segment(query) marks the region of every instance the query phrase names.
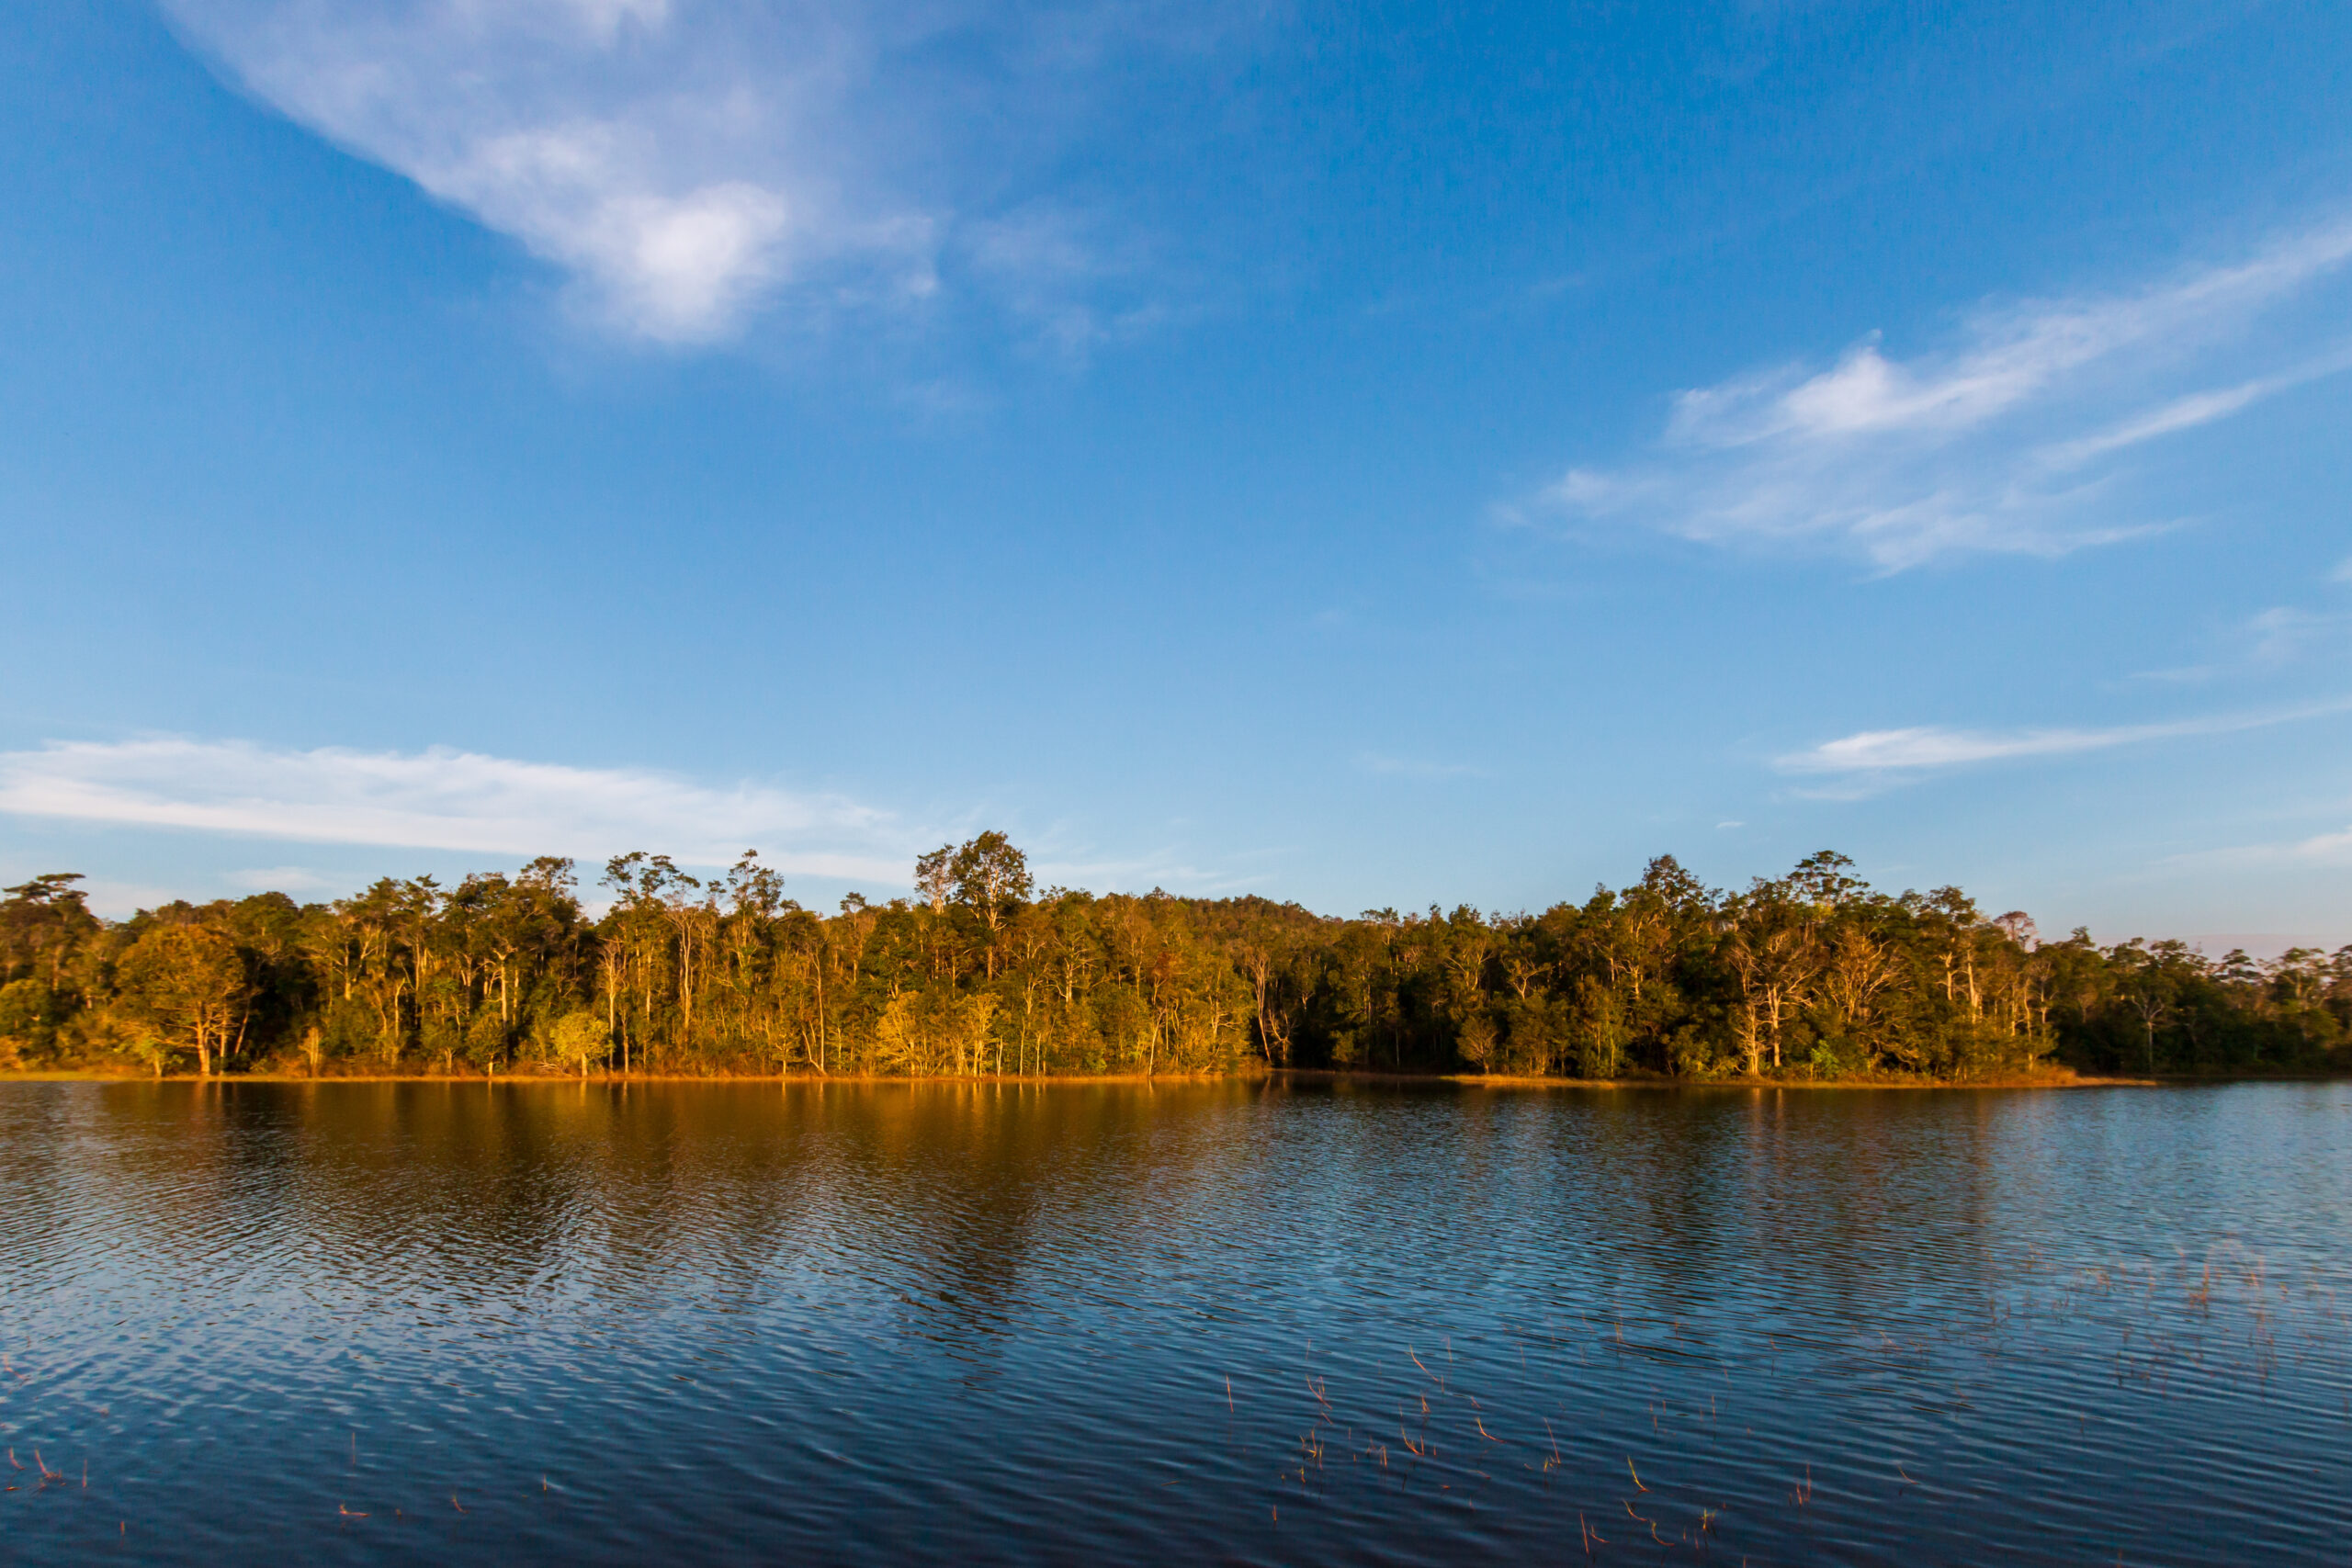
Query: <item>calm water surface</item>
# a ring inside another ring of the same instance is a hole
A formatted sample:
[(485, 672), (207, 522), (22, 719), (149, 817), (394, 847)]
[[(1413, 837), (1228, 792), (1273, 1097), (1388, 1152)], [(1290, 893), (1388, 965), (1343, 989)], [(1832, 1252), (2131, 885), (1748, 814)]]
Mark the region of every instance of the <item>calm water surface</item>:
[(1262, 1087), (17, 1085), (0, 1088), (0, 1439), (9, 1447), (0, 1536), (15, 1562), (2342, 1562), (2352, 1554), (2352, 1089), (2329, 1084), (2052, 1093), (1499, 1092)]

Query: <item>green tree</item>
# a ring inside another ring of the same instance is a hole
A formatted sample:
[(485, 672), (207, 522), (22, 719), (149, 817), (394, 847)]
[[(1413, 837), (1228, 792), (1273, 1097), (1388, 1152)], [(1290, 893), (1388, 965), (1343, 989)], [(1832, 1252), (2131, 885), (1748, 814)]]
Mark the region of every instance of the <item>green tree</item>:
[(211, 1076), (216, 1061), (231, 1054), (241, 1036), (249, 990), (244, 960), (234, 944), (219, 931), (190, 923), (155, 924), (124, 953), (119, 971), (126, 993), (167, 1038), (196, 1052), (201, 1076)]
[(606, 1021), (593, 1011), (583, 1010), (566, 1013), (556, 1021), (549, 1031), (548, 1043), (551, 1053), (557, 1061), (576, 1071), (584, 1078), (591, 1065), (609, 1057), (613, 1041)]

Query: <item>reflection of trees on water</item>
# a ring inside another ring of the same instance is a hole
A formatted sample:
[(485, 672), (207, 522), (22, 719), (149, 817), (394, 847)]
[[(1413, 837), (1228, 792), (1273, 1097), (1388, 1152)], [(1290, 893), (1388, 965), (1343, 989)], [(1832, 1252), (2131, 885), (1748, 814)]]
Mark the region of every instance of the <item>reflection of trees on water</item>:
[(1565, 1089), (1521, 1092), (1340, 1089), (1282, 1096), (1287, 1126), (1266, 1143), (1300, 1171), (1294, 1193), (1259, 1195), (1291, 1211), (1253, 1213), (1251, 1228), (1279, 1237), (1301, 1292), (1328, 1278), (1328, 1300), (1374, 1300), (1397, 1315), (1433, 1323), (1486, 1311), (1527, 1327), (1630, 1312), (1703, 1338), (1747, 1324), (1803, 1325), (1809, 1333), (1864, 1329), (1924, 1308), (1980, 1314), (1996, 1270), (1984, 1225), (1996, 1135), (1977, 1117), (1917, 1095), (1792, 1096), (1772, 1091), (1658, 1091)]
[[(2110, 1135), (2091, 1101), (1872, 1092), (1389, 1089), (1213, 1085), (792, 1084), (154, 1084), (25, 1086), (7, 1100), (0, 1172), (17, 1196), (0, 1222), (0, 1242), (21, 1291), (32, 1268), (204, 1279), (223, 1300), (295, 1291), (356, 1325), (376, 1314), (492, 1326), (574, 1306), (617, 1330), (634, 1314), (688, 1307), (794, 1323), (909, 1335), (986, 1357), (1021, 1314), (1182, 1299), (1211, 1314), (1257, 1305), (1301, 1318), (1373, 1311), (1435, 1322), (1475, 1307), (1525, 1325), (1627, 1312), (1682, 1323), (1690, 1336), (1870, 1334), (1883, 1326), (1981, 1320), (2025, 1262), (2006, 1236), (2051, 1176), (2048, 1117), (2075, 1115), (2077, 1151)], [(74, 1226), (105, 1232), (103, 1247), (42, 1245)], [(2199, 1193), (2224, 1201), (2222, 1177), (2207, 1171)]]
[(506, 1323), (560, 1305), (599, 1308), (614, 1321), (684, 1303), (736, 1313), (846, 1293), (910, 1334), (981, 1348), (1035, 1296), (1023, 1288), (1040, 1232), (1053, 1235), (1055, 1292), (1080, 1281), (1075, 1255), (1221, 1189), (1237, 1148), (1196, 1111), (1255, 1094), (1247, 1085), (1039, 1087), (993, 1084), (579, 1085), (134, 1083), (26, 1097), (11, 1111), (17, 1163), (42, 1149), (44, 1172), (7, 1222), (21, 1238), (74, 1223), (114, 1233), (106, 1253), (127, 1276), (167, 1274), (252, 1298), (291, 1288), (352, 1319), (405, 1314), (430, 1326), (467, 1317)]
[[(2352, 1204), (2341, 1088), (2049, 1097), (1247, 1085), (833, 1084), (14, 1085), (0, 1100), (0, 1327), (37, 1333), (36, 1385), (0, 1384), (12, 1432), (86, 1438), (102, 1469), (139, 1470), (156, 1514), (233, 1533), (304, 1518), (347, 1544), (346, 1484), (480, 1541), (520, 1520), (550, 1561), (662, 1539), (690, 1557), (721, 1527), (794, 1557), (1033, 1557), (1076, 1538), (1100, 1559), (1280, 1554), (1313, 1508), (1341, 1529), (1330, 1556), (1536, 1559), (1578, 1544), (1576, 1511), (1625, 1498), (1673, 1537), (1713, 1516), (1761, 1560), (2083, 1561), (2082, 1501), (2136, 1525), (2132, 1561), (2186, 1540), (2211, 1560), (2316, 1560), (2342, 1512), (2301, 1505), (2339, 1495), (2341, 1217)], [(2036, 1258), (2130, 1266), (2073, 1287)]]

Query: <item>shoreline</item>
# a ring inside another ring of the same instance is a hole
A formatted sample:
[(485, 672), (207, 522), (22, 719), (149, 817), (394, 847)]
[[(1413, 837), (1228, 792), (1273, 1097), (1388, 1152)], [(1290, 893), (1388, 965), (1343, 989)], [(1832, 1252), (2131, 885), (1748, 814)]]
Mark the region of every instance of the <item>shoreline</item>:
[(1650, 1076), (1602, 1079), (1502, 1075), (1260, 1067), (1231, 1072), (928, 1076), (841, 1073), (721, 1074), (599, 1073), (587, 1075), (395, 1073), (310, 1075), (305, 1073), (153, 1074), (92, 1068), (0, 1069), (0, 1082), (85, 1082), (119, 1084), (434, 1084), (472, 1086), (788, 1085), (1061, 1086), (1299, 1082), (1347, 1087), (1443, 1085), (1497, 1089), (1670, 1090), (1714, 1089), (1895, 1090), (2068, 1089), (2099, 1088), (2219, 1087), (2245, 1083), (2352, 1081), (2352, 1071), (2258, 1072), (2205, 1075), (2086, 1076), (2064, 1069), (1977, 1078), (1783, 1078), (1736, 1077), (1695, 1080)]

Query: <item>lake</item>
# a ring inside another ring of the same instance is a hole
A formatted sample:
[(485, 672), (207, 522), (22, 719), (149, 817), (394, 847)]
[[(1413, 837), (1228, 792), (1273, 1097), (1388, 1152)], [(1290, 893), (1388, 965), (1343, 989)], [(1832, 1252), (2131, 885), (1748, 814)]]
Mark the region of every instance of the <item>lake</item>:
[(0, 1439), (9, 1448), (0, 1525), (17, 1562), (2340, 1562), (2352, 1533), (2352, 1090), (2334, 1083), (2029, 1091), (1524, 1090), (1247, 1082), (1153, 1085), (17, 1083), (0, 1086)]

